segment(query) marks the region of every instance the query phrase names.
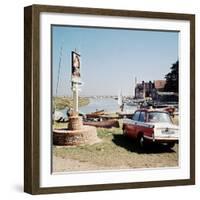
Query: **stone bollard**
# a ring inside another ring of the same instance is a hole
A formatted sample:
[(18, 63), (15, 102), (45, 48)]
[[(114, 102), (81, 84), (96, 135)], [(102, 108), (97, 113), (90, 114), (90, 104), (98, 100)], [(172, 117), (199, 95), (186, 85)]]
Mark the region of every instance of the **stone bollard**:
[(80, 117), (76, 115), (74, 116), (70, 116), (69, 119), (68, 129), (71, 130), (81, 130), (83, 127), (82, 117)]

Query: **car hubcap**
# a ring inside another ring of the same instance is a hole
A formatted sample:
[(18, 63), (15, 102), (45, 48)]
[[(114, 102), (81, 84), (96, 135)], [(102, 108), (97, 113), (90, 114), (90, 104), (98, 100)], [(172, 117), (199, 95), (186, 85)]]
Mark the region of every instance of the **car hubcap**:
[(143, 147), (144, 145), (144, 138), (142, 136), (140, 139), (140, 146)]

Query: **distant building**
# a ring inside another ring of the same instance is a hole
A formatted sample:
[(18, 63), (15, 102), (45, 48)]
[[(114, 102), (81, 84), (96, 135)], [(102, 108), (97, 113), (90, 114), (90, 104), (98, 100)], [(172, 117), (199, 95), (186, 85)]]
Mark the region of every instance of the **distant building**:
[(158, 96), (157, 92), (163, 92), (164, 90), (164, 89), (166, 82), (165, 80), (155, 80), (153, 83), (152, 81), (146, 82), (142, 81), (141, 83), (137, 83), (135, 89), (135, 98), (138, 99), (143, 99), (147, 97), (150, 97), (155, 100)]
[(161, 91), (160, 92), (164, 90), (166, 82), (166, 80), (155, 80), (154, 83), (155, 88), (157, 91)]

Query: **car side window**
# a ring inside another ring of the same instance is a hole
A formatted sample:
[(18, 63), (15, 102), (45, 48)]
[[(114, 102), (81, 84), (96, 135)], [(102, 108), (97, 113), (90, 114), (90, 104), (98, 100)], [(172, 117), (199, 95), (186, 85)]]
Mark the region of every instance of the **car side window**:
[(140, 111), (136, 111), (138, 112), (135, 112), (132, 119), (135, 121), (138, 121), (139, 119)]
[(145, 122), (145, 112), (143, 110), (140, 114), (139, 119), (140, 122)]

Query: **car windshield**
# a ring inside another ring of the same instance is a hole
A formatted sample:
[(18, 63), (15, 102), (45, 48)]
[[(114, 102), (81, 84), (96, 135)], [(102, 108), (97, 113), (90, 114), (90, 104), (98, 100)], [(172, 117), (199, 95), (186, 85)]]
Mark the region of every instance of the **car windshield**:
[(148, 116), (148, 122), (166, 122), (171, 123), (171, 121), (170, 117), (168, 113), (160, 112), (150, 112)]

